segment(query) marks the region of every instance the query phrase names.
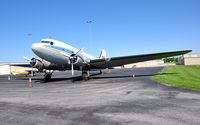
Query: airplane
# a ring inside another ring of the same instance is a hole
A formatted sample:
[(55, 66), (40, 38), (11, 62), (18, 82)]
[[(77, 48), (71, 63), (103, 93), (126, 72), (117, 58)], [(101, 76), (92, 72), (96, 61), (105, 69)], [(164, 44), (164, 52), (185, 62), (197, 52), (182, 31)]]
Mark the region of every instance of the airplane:
[(10, 72), (14, 75), (25, 75), (26, 76), (31, 75), (31, 71), (33, 71), (33, 76), (35, 72), (38, 72), (38, 69), (34, 68), (33, 69), (31, 68), (25, 68), (27, 69), (19, 70), (14, 70)]
[(74, 73), (74, 70), (78, 70), (82, 71), (82, 79), (87, 81), (90, 77), (90, 71), (96, 70), (100, 70), (105, 69), (112, 69), (113, 67), (120, 66), (128, 64), (140, 62), (157, 59), (161, 59), (167, 57), (182, 55), (191, 52), (192, 50), (175, 51), (169, 52), (155, 53), (149, 54), (135, 55), (127, 56), (115, 57), (107, 58), (106, 56), (106, 52), (104, 49), (102, 50), (99, 58), (95, 58), (95, 57), (84, 52), (83, 53), (84, 48), (80, 49), (78, 49), (67, 44), (63, 42), (53, 39), (42, 39), (40, 43), (34, 43), (31, 48), (33, 52), (37, 55), (35, 58), (30, 59), (26, 57), (23, 57), (30, 62), (30, 63), (29, 67), (36, 68), (41, 72), (45, 70), (44, 81), (49, 81), (51, 78), (54, 69), (55, 70), (71, 70), (72, 74), (73, 77)]
[(26, 75), (26, 76), (31, 74), (31, 72), (26, 72), (16, 71), (12, 71), (10, 72), (14, 75)]

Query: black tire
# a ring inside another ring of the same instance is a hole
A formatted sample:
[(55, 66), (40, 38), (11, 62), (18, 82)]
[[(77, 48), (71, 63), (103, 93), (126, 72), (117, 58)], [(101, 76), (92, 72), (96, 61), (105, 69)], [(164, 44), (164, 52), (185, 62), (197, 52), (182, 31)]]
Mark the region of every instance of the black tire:
[(45, 74), (44, 78), (44, 82), (48, 82), (51, 81), (51, 74)]
[(82, 80), (83, 80), (87, 81), (89, 77), (88, 76), (87, 72), (83, 72), (82, 75)]

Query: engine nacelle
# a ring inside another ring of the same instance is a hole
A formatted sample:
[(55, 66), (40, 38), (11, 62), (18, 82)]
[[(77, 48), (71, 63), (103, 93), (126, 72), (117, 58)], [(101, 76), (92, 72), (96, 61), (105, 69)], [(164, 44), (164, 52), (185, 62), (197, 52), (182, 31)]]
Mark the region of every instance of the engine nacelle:
[(84, 61), (80, 56), (75, 56), (73, 59), (73, 63), (77, 66), (79, 66), (83, 65)]
[[(43, 69), (58, 70), (62, 70), (68, 67), (67, 66), (67, 65), (58, 64), (52, 63), (38, 57), (34, 58), (32, 58), (30, 63), (33, 68), (36, 68), (40, 71), (44, 70)], [(82, 66), (84, 62), (85, 61), (81, 58), (83, 57), (78, 56), (74, 56), (73, 61), (74, 66), (77, 67)], [(71, 60), (70, 61), (71, 63)]]
[(42, 70), (50, 66), (51, 64), (51, 63), (47, 61), (37, 57), (38, 58), (34, 58), (30, 59), (33, 61), (29, 63), (34, 67), (32, 68), (36, 68), (41, 71)]

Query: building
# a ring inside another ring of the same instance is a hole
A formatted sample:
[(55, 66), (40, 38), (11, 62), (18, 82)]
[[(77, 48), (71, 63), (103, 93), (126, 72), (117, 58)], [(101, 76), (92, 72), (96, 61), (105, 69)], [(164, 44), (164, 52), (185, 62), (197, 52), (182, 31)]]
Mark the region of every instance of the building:
[(200, 65), (200, 54), (187, 54), (182, 56), (181, 56), (178, 61), (178, 64), (181, 65)]
[(19, 64), (30, 64), (28, 63), (0, 63), (0, 75), (7, 75), (11, 73), (11, 71), (16, 71), (25, 69), (26, 67), (12, 66), (10, 65)]
[(128, 68), (143, 67), (149, 67), (164, 66), (165, 65), (163, 60), (149, 60), (151, 61), (147, 61), (135, 63), (125, 65), (121, 67), (115, 67), (118, 68)]

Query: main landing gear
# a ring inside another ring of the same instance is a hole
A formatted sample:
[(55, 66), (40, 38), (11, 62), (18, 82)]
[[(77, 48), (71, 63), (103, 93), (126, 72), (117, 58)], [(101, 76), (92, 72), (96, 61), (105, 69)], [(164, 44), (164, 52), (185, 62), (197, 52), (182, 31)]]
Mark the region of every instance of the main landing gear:
[[(52, 80), (51, 79), (53, 71), (46, 71), (44, 75), (44, 82), (48, 82)], [(90, 79), (91, 77), (90, 76), (90, 72), (88, 71), (82, 71), (82, 80), (86, 80), (85, 81)]]
[(47, 72), (46, 70), (44, 77), (44, 82), (48, 82), (52, 80), (51, 79), (53, 71), (49, 71)]
[(89, 71), (83, 71), (82, 74), (82, 80), (88, 80), (90, 78), (90, 74)]

